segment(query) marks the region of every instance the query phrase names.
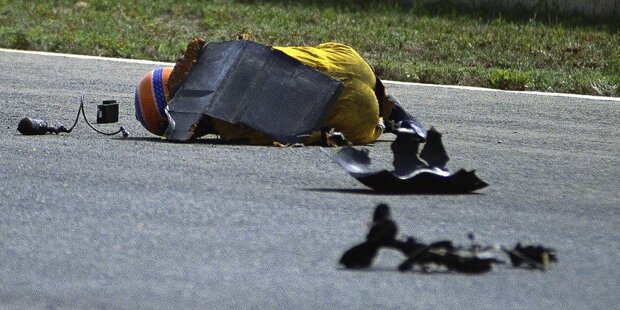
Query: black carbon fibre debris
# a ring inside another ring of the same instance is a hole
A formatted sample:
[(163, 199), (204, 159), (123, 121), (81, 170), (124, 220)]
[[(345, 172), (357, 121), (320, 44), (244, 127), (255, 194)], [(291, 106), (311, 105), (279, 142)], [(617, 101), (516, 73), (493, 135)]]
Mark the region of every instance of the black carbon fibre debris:
[(468, 171), (461, 169), (453, 173), (445, 167), (449, 159), (441, 140), (441, 134), (431, 127), (422, 150), (418, 156), (419, 140), (407, 135), (399, 135), (394, 141), (391, 146), (394, 157), (394, 170), (377, 170), (370, 168), (371, 160), (367, 151), (348, 146), (343, 148), (334, 155), (322, 149), (325, 153), (361, 183), (378, 192), (393, 193), (466, 193), (476, 191), (489, 185), (477, 177), (474, 170)]

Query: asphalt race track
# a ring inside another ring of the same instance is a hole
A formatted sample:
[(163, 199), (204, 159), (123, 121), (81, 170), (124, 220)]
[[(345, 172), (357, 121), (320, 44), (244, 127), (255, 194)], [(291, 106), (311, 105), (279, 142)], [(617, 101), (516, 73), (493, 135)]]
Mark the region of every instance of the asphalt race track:
[[(448, 167), (473, 169), (491, 186), (471, 195), (377, 195), (360, 184), (315, 147), (284, 148), (219, 144), (211, 138), (185, 144), (166, 142), (148, 134), (134, 118), (133, 93), (138, 79), (157, 64), (27, 54), (0, 51), (0, 70), (5, 73), (0, 82), (0, 309), (128, 309), (219, 309), (223, 308), (284, 309), (617, 309), (620, 299), (620, 100), (570, 97), (388, 83), (388, 90), (425, 123), (441, 131), (451, 160)], [(382, 251), (370, 271), (347, 271), (336, 264), (343, 251), (364, 238), (372, 210), (378, 202), (390, 203), (402, 236), (412, 235), (426, 242), (447, 238), (467, 245), (466, 233), (474, 231), (480, 243), (512, 246), (518, 242), (540, 243), (557, 249), (559, 262), (545, 272), (501, 266), (484, 275), (468, 275), (395, 271), (402, 258), (396, 252)], [(111, 132), (123, 124), (132, 134), (128, 139), (98, 135), (81, 120), (71, 134), (24, 136), (15, 131), (20, 118), (31, 116), (72, 125), (82, 93), (87, 98), (86, 114), (93, 123), (100, 100), (115, 99), (120, 103), (120, 122), (97, 127)], [(386, 135), (368, 147), (378, 166), (390, 164), (392, 136)]]

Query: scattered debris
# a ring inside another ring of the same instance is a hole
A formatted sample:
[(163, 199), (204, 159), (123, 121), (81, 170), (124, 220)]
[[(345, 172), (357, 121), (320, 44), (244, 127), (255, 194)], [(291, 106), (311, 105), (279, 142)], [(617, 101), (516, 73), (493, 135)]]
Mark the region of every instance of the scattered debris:
[(424, 272), (439, 271), (443, 270), (464, 273), (483, 273), (492, 270), (492, 264), (504, 264), (504, 261), (498, 259), (493, 255), (490, 248), (479, 249), (477, 248), (463, 248), (454, 246), (452, 242), (447, 240), (434, 242), (429, 244), (418, 243), (415, 238), (409, 237), (406, 242), (401, 242), (398, 248), (408, 258), (397, 267), (401, 271), (407, 271), (417, 267)]
[[(92, 126), (86, 117), (84, 110), (84, 95), (82, 95), (76, 118), (72, 126), (68, 128), (59, 122), (53, 125), (41, 119), (25, 117), (18, 123), (17, 131), (24, 135), (43, 135), (49, 133), (59, 134), (72, 132), (78, 122), (80, 115), (82, 115), (84, 120), (89, 127), (98, 133), (109, 136), (121, 133), (125, 139), (130, 134), (122, 125), (116, 132), (103, 132)], [(98, 110), (97, 117), (97, 124), (114, 123), (118, 121), (118, 105), (115, 100), (104, 100), (102, 104), (97, 106)]]
[(352, 176), (365, 185), (379, 192), (394, 193), (465, 193), (484, 188), (489, 185), (475, 175), (475, 170), (469, 171), (461, 169), (453, 174), (445, 167), (449, 159), (441, 140), (441, 134), (432, 127), (425, 138), (424, 146), (418, 156), (418, 149), (421, 142), (418, 135), (408, 134), (399, 134), (392, 143), (391, 148), (394, 158), (393, 165), (395, 170), (375, 170), (370, 167), (371, 160), (368, 155), (368, 151), (364, 149), (360, 150), (350, 146), (345, 146), (334, 155), (322, 149), (325, 153), (343, 168)]
[(450, 240), (442, 240), (427, 244), (419, 242), (414, 237), (408, 237), (403, 241), (396, 238), (398, 227), (391, 217), (389, 206), (385, 204), (379, 204), (375, 209), (371, 226), (365, 241), (345, 251), (339, 262), (343, 266), (348, 269), (358, 269), (370, 267), (379, 250), (385, 248), (400, 251), (406, 258), (398, 267), (398, 271), (418, 270), (424, 272), (455, 272), (471, 274), (478, 274), (491, 271), (494, 265), (501, 265), (507, 262), (497, 258), (497, 254), (503, 253), (507, 254), (513, 267), (546, 270), (551, 262), (557, 262), (557, 256), (555, 250), (541, 245), (528, 245), (524, 246), (519, 243), (512, 249), (493, 246), (483, 246), (474, 242), (474, 235), (470, 233), (467, 237), (472, 241), (468, 247), (456, 246)]
[(513, 266), (518, 267), (523, 266), (527, 268), (546, 270), (551, 262), (557, 262), (557, 258), (555, 250), (541, 245), (530, 245), (524, 246), (520, 243), (518, 243), (512, 250), (503, 248), (503, 251), (507, 253)]

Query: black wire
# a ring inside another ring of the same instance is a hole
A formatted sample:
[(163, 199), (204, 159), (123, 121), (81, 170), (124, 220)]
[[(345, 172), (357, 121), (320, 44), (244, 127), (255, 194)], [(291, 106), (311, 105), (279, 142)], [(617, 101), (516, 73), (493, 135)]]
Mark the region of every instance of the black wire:
[(120, 126), (120, 128), (116, 131), (111, 133), (103, 132), (93, 127), (87, 119), (85, 114), (84, 105), (84, 96), (82, 95), (80, 102), (80, 106), (78, 110), (76, 118), (73, 124), (66, 132), (71, 132), (77, 124), (81, 112), (83, 119), (84, 119), (88, 126), (96, 132), (108, 136), (115, 135), (122, 132), (124, 137), (128, 137), (128, 134), (124, 128), (124, 127)]
[(80, 108), (83, 117), (88, 126), (92, 129), (98, 133), (109, 136), (114, 135), (115, 135), (124, 131), (124, 128), (121, 126), (117, 131), (112, 133), (108, 133), (100, 131), (91, 125), (87, 119), (85, 115), (83, 103), (81, 103)]
[(83, 101), (81, 101), (80, 105), (80, 109), (79, 107), (76, 118), (73, 124), (66, 132), (70, 133), (74, 128), (76, 126), (79, 119), (80, 113), (82, 109), (83, 111)]

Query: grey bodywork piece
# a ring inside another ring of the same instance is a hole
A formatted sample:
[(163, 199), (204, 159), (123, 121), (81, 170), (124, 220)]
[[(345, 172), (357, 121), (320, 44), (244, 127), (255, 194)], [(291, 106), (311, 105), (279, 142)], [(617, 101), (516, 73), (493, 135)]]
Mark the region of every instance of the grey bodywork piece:
[(234, 124), (242, 124), (257, 130), (278, 141), (289, 143), (302, 142), (307, 134), (315, 130), (319, 130), (334, 103), (342, 91), (343, 86), (341, 82), (318, 71), (277, 50), (251, 41), (239, 40), (216, 43), (210, 43), (206, 45), (192, 69), (175, 94), (169, 105), (170, 124), (165, 134), (168, 139), (184, 141), (193, 138), (194, 128), (204, 116), (209, 116)]
[(391, 146), (394, 155), (394, 171), (382, 170), (376, 171), (370, 167), (371, 161), (367, 151), (361, 150), (348, 146), (341, 149), (334, 155), (322, 149), (323, 151), (357, 180), (376, 191), (390, 193), (465, 193), (484, 188), (489, 185), (475, 175), (475, 170), (469, 171), (461, 169), (454, 173), (450, 172), (445, 166), (449, 159), (443, 146), (440, 133), (433, 128), (428, 131), (424, 147), (418, 156), (419, 140), (415, 137), (411, 139), (411, 135), (399, 135)]

